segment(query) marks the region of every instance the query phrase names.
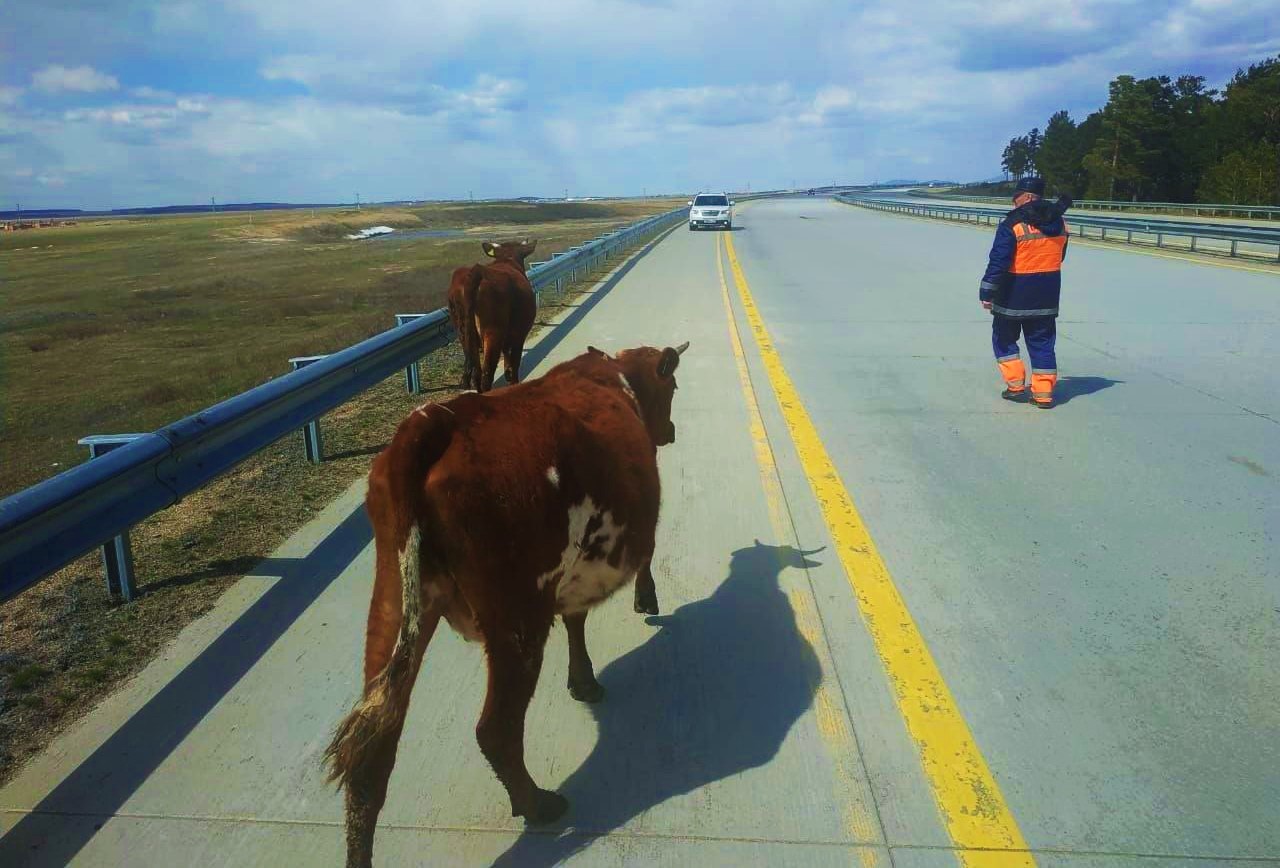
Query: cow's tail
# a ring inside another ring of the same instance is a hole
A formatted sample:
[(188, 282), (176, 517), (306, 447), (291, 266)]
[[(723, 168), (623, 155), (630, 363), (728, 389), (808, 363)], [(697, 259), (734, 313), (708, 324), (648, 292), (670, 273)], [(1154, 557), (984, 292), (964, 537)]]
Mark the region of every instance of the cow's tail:
[[(337, 729), (325, 753), (329, 780), (351, 791), (362, 789), (365, 770), (382, 765), (387, 751), (393, 751), (407, 710), (417, 668), (415, 655), (424, 631), (422, 575), (423, 556), (420, 500), (426, 475), (448, 446), (454, 427), (452, 410), (435, 405), (418, 409), (399, 429), (387, 453), (388, 460), (382, 468), (381, 496), (390, 501), (395, 513), (408, 518), (409, 527), (398, 555), (401, 598), (401, 615), (396, 641), (385, 666), (367, 682), (362, 698)], [(432, 611), (427, 630), (434, 630), (439, 614)], [(371, 502), (374, 493), (371, 479)]]

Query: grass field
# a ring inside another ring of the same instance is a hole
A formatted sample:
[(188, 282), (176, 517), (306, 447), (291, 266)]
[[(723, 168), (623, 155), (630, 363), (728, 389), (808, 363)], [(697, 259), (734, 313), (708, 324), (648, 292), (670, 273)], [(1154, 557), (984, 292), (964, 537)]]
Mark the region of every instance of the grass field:
[[(449, 269), (480, 258), (479, 239), (527, 234), (540, 238), (539, 255), (548, 255), (671, 204), (555, 206), (531, 213), (516, 205), (305, 215), (289, 212), (226, 217), (170, 217), (15, 233), (29, 248), (38, 238), (42, 249), (15, 253), (11, 237), (3, 237), (7, 300), (2, 311), (5, 485), (21, 486), (84, 459), (74, 440), (84, 434), (151, 429), (285, 371), (288, 356), (338, 349), (392, 324), (394, 313), (439, 307)], [(399, 373), (324, 417), (326, 461), (316, 467), (302, 459), (300, 436), (289, 436), (131, 531), (141, 596), (126, 605), (109, 598), (97, 553), (82, 558), (0, 607), (0, 782), (165, 647), (187, 624), (211, 608), (222, 593), (339, 493), (367, 473), (372, 458), (389, 440), (397, 424), (424, 397), (407, 395)], [(409, 241), (317, 242), (294, 239), (346, 232), (379, 223), (418, 228), (467, 228), (466, 239), (417, 239)], [(441, 400), (455, 393), (462, 360), (454, 343), (423, 361), (426, 400)], [(581, 286), (540, 298), (540, 323), (581, 290)]]
[[(76, 440), (85, 434), (148, 431), (286, 372), (288, 357), (332, 352), (392, 326), (394, 313), (432, 310), (441, 305), (450, 269), (482, 258), (478, 242), (489, 237), (537, 236), (537, 260), (671, 204), (650, 202), (447, 205), (387, 209), (251, 212), (214, 215), (119, 218), (0, 235), (0, 406), (0, 496), (14, 492), (84, 459)], [(462, 237), (345, 241), (343, 235), (378, 223), (406, 229), (457, 229)]]

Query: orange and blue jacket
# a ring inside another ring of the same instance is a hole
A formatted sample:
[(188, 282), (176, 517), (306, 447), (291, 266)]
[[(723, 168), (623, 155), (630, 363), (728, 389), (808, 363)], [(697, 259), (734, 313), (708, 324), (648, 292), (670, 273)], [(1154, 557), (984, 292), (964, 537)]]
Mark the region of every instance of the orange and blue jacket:
[(979, 299), (992, 302), (991, 312), (1013, 318), (1054, 317), (1058, 315), (1061, 284), (1060, 269), (1065, 256), (1069, 233), (1062, 215), (1071, 202), (1064, 197), (1055, 204), (1038, 199), (1012, 210), (999, 225), (990, 253), (988, 266), (980, 284)]

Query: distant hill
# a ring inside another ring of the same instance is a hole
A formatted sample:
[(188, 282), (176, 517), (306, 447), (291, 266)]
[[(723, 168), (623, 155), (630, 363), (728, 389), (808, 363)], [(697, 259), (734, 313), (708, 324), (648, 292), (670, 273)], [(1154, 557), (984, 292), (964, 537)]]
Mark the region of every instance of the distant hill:
[[(0, 220), (26, 219), (153, 215), (192, 213), (210, 213), (212, 208), (208, 205), (175, 205), (166, 206), (87, 211), (76, 209), (41, 209), (0, 211)], [(249, 211), (341, 207), (342, 203), (314, 203), (306, 204), (265, 202), (267, 203), (234, 203), (217, 205), (216, 211)]]

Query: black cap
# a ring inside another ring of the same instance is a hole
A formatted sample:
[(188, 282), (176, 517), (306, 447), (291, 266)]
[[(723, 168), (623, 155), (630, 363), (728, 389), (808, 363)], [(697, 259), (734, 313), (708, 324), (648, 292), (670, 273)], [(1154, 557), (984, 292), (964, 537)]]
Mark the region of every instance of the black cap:
[(1043, 178), (1035, 176), (1025, 176), (1018, 181), (1014, 191), (1020, 193), (1025, 192), (1034, 194), (1038, 196), (1043, 196), (1045, 191), (1045, 182)]

